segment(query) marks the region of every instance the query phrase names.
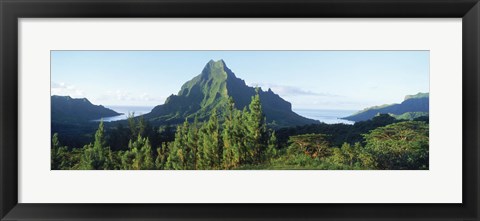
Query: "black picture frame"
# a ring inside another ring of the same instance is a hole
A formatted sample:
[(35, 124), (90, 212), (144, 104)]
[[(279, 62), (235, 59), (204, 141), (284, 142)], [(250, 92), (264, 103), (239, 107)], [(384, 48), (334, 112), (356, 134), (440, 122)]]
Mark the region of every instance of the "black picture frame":
[[(2, 220), (154, 220), (277, 220), (448, 220), (479, 220), (479, 115), (480, 6), (477, 0), (140, 0), (119, 0), (115, 1), (101, 0), (0, 0), (0, 29), (1, 33), (0, 116), (0, 216)], [(463, 70), (462, 79), (463, 89), (463, 203), (459, 204), (22, 204), (18, 203), (18, 156), (17, 152), (18, 138), (18, 18), (53, 18), (67, 18), (80, 17), (91, 18), (176, 17), (206, 17), (221, 18), (232, 17), (287, 18), (300, 17), (397, 18), (423, 18), (427, 17), (436, 18), (453, 17), (462, 18)]]

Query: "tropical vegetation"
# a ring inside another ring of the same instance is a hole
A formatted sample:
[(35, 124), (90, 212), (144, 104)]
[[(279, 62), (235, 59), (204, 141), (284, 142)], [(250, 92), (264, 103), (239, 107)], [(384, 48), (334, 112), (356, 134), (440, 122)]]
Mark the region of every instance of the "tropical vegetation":
[(377, 106), (366, 109), (346, 118), (356, 122), (352, 124), (327, 124), (301, 116), (292, 111), (292, 105), (271, 90), (264, 91), (260, 88), (247, 86), (244, 81), (236, 77), (223, 61), (209, 61), (201, 73), (184, 84), (176, 95), (169, 96), (164, 104), (154, 107), (152, 111), (140, 116), (130, 113), (127, 119), (112, 122), (96, 121), (100, 118), (115, 116), (120, 114), (100, 105), (94, 105), (85, 98), (79, 99), (66, 96), (52, 96), (52, 116), (51, 169), (56, 170), (221, 170), (280, 169), (285, 170), (298, 169), (349, 170), (418, 170), (429, 169), (429, 138), (428, 93), (406, 96), (404, 101), (399, 104)]
[(267, 120), (263, 112), (258, 92), (252, 98), (250, 104), (242, 110), (235, 108), (234, 100), (230, 98), (220, 114), (215, 108), (207, 121), (200, 121), (196, 117), (192, 122), (187, 119), (175, 127), (153, 127), (141, 117), (129, 116), (127, 129), (121, 123), (107, 131), (104, 122), (100, 122), (92, 142), (80, 148), (62, 146), (57, 133), (52, 136), (51, 163), (52, 169), (97, 170), (212, 170), (235, 169), (334, 169), (355, 170), (378, 169), (384, 170), (407, 169), (428, 169), (429, 156), (428, 139), (428, 119), (408, 120), (398, 120), (388, 115), (381, 115), (371, 120), (350, 125), (340, 124), (336, 125), (316, 124), (286, 128), (275, 131), (267, 126)]

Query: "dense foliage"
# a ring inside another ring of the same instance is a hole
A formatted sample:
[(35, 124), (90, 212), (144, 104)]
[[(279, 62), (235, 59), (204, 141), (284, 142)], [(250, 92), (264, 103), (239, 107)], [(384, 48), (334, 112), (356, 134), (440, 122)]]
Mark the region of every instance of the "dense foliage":
[(386, 170), (409, 169), (428, 169), (429, 162), (428, 133), (428, 124), (421, 121), (407, 121), (390, 124), (386, 126), (376, 128), (369, 133), (363, 135), (365, 139), (365, 146), (358, 142), (352, 144), (344, 143), (339, 147), (330, 147), (328, 141), (328, 136), (320, 134), (309, 134), (290, 136), (290, 145), (287, 149), (284, 157), (276, 160), (272, 167), (278, 169), (290, 169), (294, 168), (313, 169), (346, 169), (350, 170), (359, 169), (377, 169)]
[[(232, 99), (230, 98), (223, 117), (224, 119), (221, 123), (215, 109), (208, 120), (200, 123), (196, 118), (192, 124), (186, 119), (183, 124), (177, 126), (173, 141), (161, 143), (154, 152), (148, 135), (152, 132), (151, 127), (141, 118), (136, 119), (132, 116), (128, 119), (129, 127), (129, 133), (125, 134), (125, 130), (121, 125), (114, 130), (119, 132), (110, 139), (115, 142), (122, 134), (129, 138), (128, 149), (112, 151), (111, 147), (107, 145), (103, 122), (100, 122), (93, 144), (89, 144), (80, 149), (69, 152), (67, 147), (61, 147), (58, 140), (58, 135), (54, 134), (52, 141), (52, 169), (122, 169), (131, 170), (154, 169), (185, 169), (189, 170), (202, 169), (233, 169), (243, 165), (256, 165), (264, 163), (271, 159), (275, 153), (276, 143), (275, 133), (271, 130), (267, 129), (266, 120), (263, 113), (259, 95), (253, 96), (249, 106), (241, 111), (236, 109)], [(160, 129), (156, 134), (163, 134)], [(66, 164), (67, 160), (71, 164)]]
[(241, 110), (236, 108), (234, 101), (230, 96), (225, 106), (214, 109), (208, 119), (201, 121), (197, 118), (185, 120), (174, 128), (170, 126), (154, 127), (141, 117), (129, 116), (127, 128), (120, 124), (107, 130), (103, 122), (99, 124), (92, 142), (80, 148), (70, 148), (61, 145), (57, 133), (52, 136), (51, 163), (52, 169), (105, 170), (206, 170), (233, 169), (342, 169), (346, 170), (361, 169), (428, 169), (429, 156), (428, 119), (408, 120), (398, 120), (388, 115), (380, 115), (371, 120), (349, 125), (339, 124), (335, 125), (317, 124), (287, 128), (275, 131), (268, 127), (258, 92), (252, 97), (250, 104)]

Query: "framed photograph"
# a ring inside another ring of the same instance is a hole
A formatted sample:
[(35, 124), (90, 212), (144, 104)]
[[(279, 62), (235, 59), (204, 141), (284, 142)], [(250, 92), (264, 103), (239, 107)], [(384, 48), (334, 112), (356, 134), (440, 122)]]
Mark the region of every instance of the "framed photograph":
[(180, 0), (116, 1), (62, 0), (13, 1), (5, 0), (0, 2), (1, 28), (0, 202), (0, 220), (93, 220), (114, 219), (137, 220), (203, 220), (208, 219), (231, 220), (366, 220), (479, 220), (479, 32), (480, 6), (476, 0), (353, 1), (333, 0), (294, 1), (286, 0), (260, 1), (209, 0), (189, 1)]

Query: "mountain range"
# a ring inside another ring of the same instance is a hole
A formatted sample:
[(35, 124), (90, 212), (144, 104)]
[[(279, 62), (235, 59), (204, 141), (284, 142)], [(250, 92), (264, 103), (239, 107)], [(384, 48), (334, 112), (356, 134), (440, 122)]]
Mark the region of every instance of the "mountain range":
[[(229, 69), (223, 60), (214, 61), (210, 60), (205, 66), (199, 75), (188, 81), (182, 85), (178, 94), (169, 96), (166, 100), (164, 104), (154, 107), (150, 113), (143, 115), (144, 118), (154, 124), (177, 124), (184, 121), (187, 118), (191, 120), (196, 116), (200, 120), (204, 120), (209, 117), (214, 109), (221, 111), (226, 105), (229, 97), (233, 98), (236, 108), (241, 110), (251, 102), (251, 98), (256, 94), (255, 88), (247, 86), (244, 80), (237, 78), (233, 72)], [(302, 125), (316, 123), (320, 122), (303, 117), (292, 111), (292, 104), (275, 94), (270, 88), (266, 91), (259, 89), (259, 94), (262, 107), (268, 123), (275, 127), (280, 127)]]
[[(228, 68), (223, 60), (215, 61), (211, 60), (206, 64), (201, 73), (182, 85), (178, 94), (169, 96), (164, 103), (153, 108), (151, 112), (141, 116), (153, 125), (180, 124), (186, 119), (193, 120), (196, 116), (200, 120), (206, 120), (212, 113), (215, 108), (220, 113), (226, 105), (229, 97), (233, 98), (236, 108), (241, 110), (249, 105), (253, 96), (257, 93), (254, 87), (247, 86), (244, 80), (237, 78), (233, 72)], [(101, 105), (95, 105), (85, 98), (72, 98), (68, 96), (57, 96), (55, 95), (51, 97), (52, 105), (52, 123), (76, 123), (94, 120), (104, 117), (116, 116), (120, 114)], [(319, 121), (306, 118), (293, 112), (291, 103), (285, 100), (271, 90), (263, 91), (260, 87), (258, 91), (264, 114), (269, 125), (273, 127), (283, 127), (319, 123)]]
[[(191, 121), (196, 117), (202, 121), (208, 119), (214, 109), (221, 112), (228, 102), (229, 97), (233, 98), (236, 108), (242, 110), (248, 106), (253, 96), (258, 92), (264, 113), (268, 124), (276, 128), (320, 123), (319, 121), (303, 117), (292, 111), (292, 105), (270, 89), (264, 91), (260, 88), (256, 89), (247, 85), (244, 80), (237, 78), (233, 72), (229, 69), (223, 60), (214, 61), (210, 60), (199, 74), (183, 84), (178, 93), (168, 97), (164, 103), (153, 108), (151, 112), (141, 116), (153, 125), (178, 124), (187, 119)], [(72, 98), (68, 96), (59, 96), (53, 95), (51, 99), (51, 105), (52, 123), (77, 123), (86, 122), (106, 117), (122, 115), (101, 105), (95, 105), (85, 98)], [(429, 108), (429, 93), (419, 93), (414, 95), (407, 95), (402, 103), (377, 106), (367, 108), (343, 119), (357, 122), (371, 119), (380, 114), (388, 114), (398, 119), (412, 119), (423, 116), (428, 116)]]
[(429, 93), (420, 93), (413, 95), (407, 95), (404, 100), (404, 101), (399, 104), (390, 104), (370, 107), (356, 113), (350, 116), (343, 118), (344, 119), (357, 122), (371, 119), (376, 116), (380, 114), (388, 114), (398, 119), (403, 119), (410, 120), (415, 118), (424, 116), (428, 116), (429, 112)]
[(88, 99), (84, 98), (72, 98), (69, 96), (62, 96), (52, 95), (51, 98), (51, 119), (52, 123), (75, 123), (89, 121), (99, 119), (105, 117), (109, 117), (121, 115), (121, 114), (116, 112), (101, 105), (95, 105), (91, 103)]

